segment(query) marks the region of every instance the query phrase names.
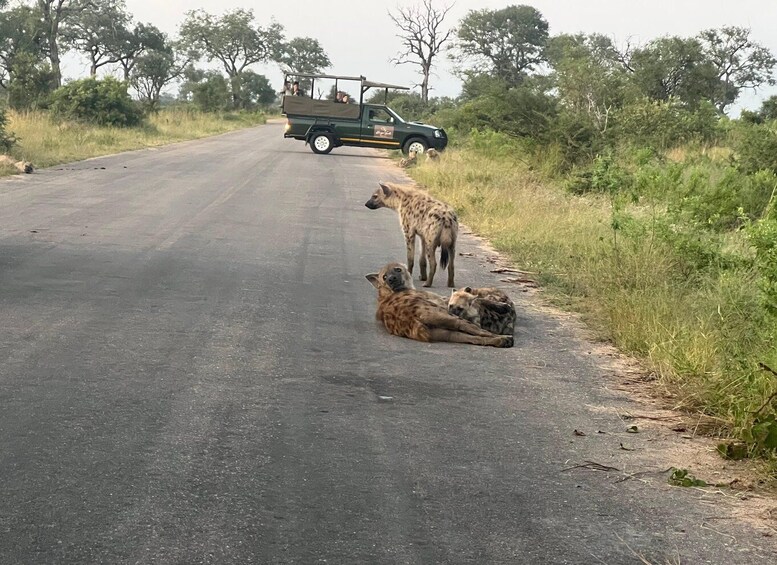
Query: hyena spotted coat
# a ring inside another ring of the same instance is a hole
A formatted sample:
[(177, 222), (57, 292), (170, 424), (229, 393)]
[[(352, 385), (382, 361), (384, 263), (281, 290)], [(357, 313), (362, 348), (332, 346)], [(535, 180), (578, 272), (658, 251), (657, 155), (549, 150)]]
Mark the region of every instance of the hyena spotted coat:
[(516, 318), (516, 314), (513, 302), (505, 292), (495, 288), (475, 288), (467, 287), (453, 292), (449, 300), (448, 309), (450, 313), (473, 323), (490, 332), (502, 335), (513, 335)]
[(10, 157), (6, 155), (0, 155), (0, 165), (5, 166), (16, 168), (19, 172), (28, 173), (26, 174), (32, 173), (34, 169), (32, 163), (25, 161), (17, 161)]
[(455, 212), (451, 206), (435, 199), (423, 191), (410, 187), (386, 183), (379, 183), (379, 188), (364, 205), (372, 210), (387, 207), (398, 212), (407, 247), (407, 268), (412, 275), (414, 265), (416, 236), (420, 237), (422, 245), (421, 255), (419, 259), (420, 277), (424, 287), (431, 287), (436, 271), (436, 248), (441, 247), (440, 266), (448, 269), (447, 286), (454, 287), (454, 270), (455, 250), (458, 228), (458, 220)]
[(429, 298), (426, 292), (413, 289), (407, 286), (407, 281), (412, 279), (406, 268), (399, 263), (389, 263), (378, 273), (365, 276), (378, 291), (378, 305), (376, 316), (391, 334), (425, 342), (451, 342), (498, 347), (513, 347), (513, 336), (501, 336), (490, 333), (469, 322), (450, 314), (437, 303)]

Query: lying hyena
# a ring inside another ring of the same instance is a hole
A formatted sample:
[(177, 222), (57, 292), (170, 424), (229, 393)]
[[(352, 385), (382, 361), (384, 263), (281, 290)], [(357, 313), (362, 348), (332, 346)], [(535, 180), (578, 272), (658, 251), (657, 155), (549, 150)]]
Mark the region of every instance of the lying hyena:
[[(421, 238), (422, 248), (419, 261), (421, 281), (425, 281), (423, 287), (431, 287), (437, 266), (435, 254), (437, 246), (441, 248), (440, 266), (448, 269), (447, 286), (454, 287), (454, 269), (455, 249), (458, 227), (457, 215), (451, 206), (433, 198), (423, 191), (414, 188), (379, 182), (380, 187), (364, 205), (374, 210), (385, 206), (398, 212), (407, 247), (407, 268), (412, 275), (414, 264), (416, 235)], [(429, 269), (427, 278), (427, 261)]]
[(505, 292), (495, 288), (467, 288), (454, 291), (449, 300), (448, 309), (450, 313), (479, 326), (483, 329), (499, 335), (513, 335), (516, 318), (516, 314), (513, 302)]
[(34, 169), (32, 163), (25, 161), (16, 161), (10, 157), (6, 155), (0, 155), (0, 166), (4, 166), (3, 165), (15, 168), (20, 172), (27, 173), (32, 173)]
[(378, 305), (376, 316), (391, 334), (425, 342), (451, 342), (498, 347), (513, 347), (513, 336), (496, 335), (484, 330), (473, 324), (450, 314), (423, 291), (418, 291), (406, 285), (413, 278), (404, 266), (398, 263), (389, 263), (378, 273), (365, 276), (378, 291)]

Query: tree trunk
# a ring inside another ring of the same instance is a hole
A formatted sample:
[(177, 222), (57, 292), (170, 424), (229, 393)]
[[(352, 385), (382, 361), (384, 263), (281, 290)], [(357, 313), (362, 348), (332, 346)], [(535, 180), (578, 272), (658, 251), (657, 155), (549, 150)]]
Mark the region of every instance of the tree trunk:
[(421, 85), (421, 95), (423, 104), (426, 105), (428, 104), (429, 82), (429, 78), (431, 70), (431, 66), (422, 66), (423, 79)]
[(62, 86), (62, 81), (59, 50), (57, 43), (57, 32), (52, 29), (48, 39), (50, 47), (49, 50), (49, 58), (53, 74), (55, 87), (58, 88)]

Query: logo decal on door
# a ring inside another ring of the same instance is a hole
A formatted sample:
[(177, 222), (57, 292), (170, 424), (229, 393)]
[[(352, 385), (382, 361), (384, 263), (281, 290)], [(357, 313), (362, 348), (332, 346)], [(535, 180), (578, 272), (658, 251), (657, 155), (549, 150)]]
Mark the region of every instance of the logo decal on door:
[(394, 135), (394, 126), (384, 126), (374, 125), (374, 136), (380, 138), (385, 138), (392, 139)]

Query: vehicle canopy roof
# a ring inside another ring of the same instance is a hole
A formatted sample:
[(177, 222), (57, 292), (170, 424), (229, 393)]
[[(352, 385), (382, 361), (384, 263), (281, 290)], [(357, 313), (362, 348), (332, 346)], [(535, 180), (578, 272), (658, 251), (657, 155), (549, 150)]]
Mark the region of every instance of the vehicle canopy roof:
[(375, 88), (384, 89), (387, 99), (389, 89), (398, 90), (409, 90), (409, 87), (378, 82), (368, 81), (366, 77), (362, 75), (356, 77), (351, 76), (323, 74), (305, 73), (296, 73), (290, 72), (285, 75), (286, 80), (292, 77), (307, 79), (311, 79), (311, 97), (313, 93), (312, 83), (318, 79), (325, 79), (334, 80), (336, 86), (338, 81), (359, 81), (361, 86), (360, 91), (361, 96), (360, 105), (363, 101), (363, 96), (365, 92), (371, 88)]

